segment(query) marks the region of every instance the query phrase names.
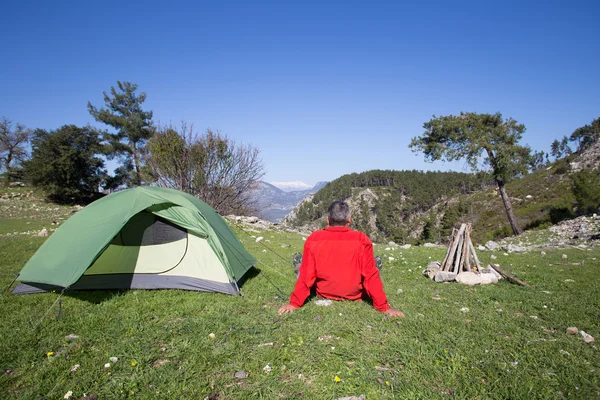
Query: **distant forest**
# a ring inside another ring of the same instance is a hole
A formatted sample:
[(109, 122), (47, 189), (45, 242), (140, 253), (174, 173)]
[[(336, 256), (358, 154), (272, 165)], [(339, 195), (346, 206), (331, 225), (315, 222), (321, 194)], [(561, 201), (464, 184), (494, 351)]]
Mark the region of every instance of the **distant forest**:
[(353, 212), (353, 226), (368, 231), (366, 217), (375, 212), (377, 229), (387, 237), (401, 240), (406, 237), (407, 233), (403, 228), (405, 220), (416, 213), (427, 211), (440, 200), (460, 194), (472, 193), (495, 183), (489, 174), (483, 173), (474, 174), (454, 172), (438, 172), (378, 170), (372, 170), (367, 172), (347, 174), (329, 183), (323, 188), (309, 201), (300, 205), (292, 224), (300, 226), (310, 223), (325, 216), (329, 205), (336, 200), (347, 200), (353, 195), (353, 188), (375, 188), (379, 198), (372, 210), (369, 204), (362, 200)]

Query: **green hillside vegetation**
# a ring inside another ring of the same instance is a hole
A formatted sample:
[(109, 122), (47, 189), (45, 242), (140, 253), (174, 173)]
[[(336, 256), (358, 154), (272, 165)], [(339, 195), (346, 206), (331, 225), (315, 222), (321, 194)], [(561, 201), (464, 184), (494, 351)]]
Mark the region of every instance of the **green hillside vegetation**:
[[(311, 201), (303, 203), (298, 209), (295, 219), (291, 221), (292, 225), (301, 226), (323, 219), (331, 202), (337, 200), (347, 200), (355, 196), (353, 219), (354, 228), (363, 230), (375, 239), (389, 238), (398, 242), (404, 242), (408, 240), (411, 225), (410, 221), (414, 215), (423, 213), (430, 209), (441, 199), (449, 198), (457, 195), (470, 193), (490, 185), (490, 179), (485, 175), (480, 175), (452, 172), (437, 172), (375, 170), (345, 175), (329, 183), (316, 194)], [(376, 203), (372, 204), (360, 194), (367, 189), (373, 191), (377, 197)], [(374, 231), (369, 221), (373, 212), (376, 218)]]
[[(415, 244), (427, 242), (445, 243), (455, 226), (463, 221), (473, 223), (473, 240), (480, 242), (504, 238), (512, 234), (500, 196), (490, 177), (484, 173), (472, 174), (448, 172), (394, 171), (375, 170), (345, 175), (331, 182), (317, 193), (311, 200), (301, 204), (291, 224), (297, 226), (323, 226), (328, 205), (335, 200), (347, 200), (353, 205), (353, 227), (366, 232), (372, 239), (381, 242), (390, 240), (400, 244), (408, 243)], [(525, 230), (545, 228), (560, 221), (593, 210), (599, 206), (597, 184), (600, 180), (597, 172), (584, 171), (574, 174), (570, 170), (570, 163), (577, 156), (571, 155), (554, 163), (508, 183), (506, 187), (513, 203), (516, 217), (521, 228)], [(365, 196), (365, 189), (369, 189), (375, 195)], [(574, 182), (579, 182), (580, 191), (574, 190)], [(574, 193), (579, 193), (584, 199), (577, 199)]]
[[(600, 206), (600, 170), (584, 170), (577, 172), (570, 171), (570, 163), (577, 156), (571, 155), (548, 166), (507, 184), (507, 191), (511, 197), (519, 225), (525, 230), (544, 229), (561, 221), (598, 210)], [(446, 218), (446, 227), (455, 219), (459, 222), (471, 222), (474, 227), (474, 238), (481, 242), (503, 238), (512, 235), (500, 197), (495, 189), (489, 189), (485, 191), (458, 197), (458, 202), (445, 211), (451, 216)]]
[[(563, 220), (575, 217), (575, 199), (572, 192), (572, 180), (567, 171), (554, 167), (548, 170), (542, 169), (507, 184), (507, 191), (510, 195), (519, 225), (525, 230), (546, 228)], [(455, 204), (446, 209), (442, 230), (458, 222), (469, 222), (473, 224), (474, 230), (473, 238), (481, 242), (500, 239), (512, 235), (512, 231), (508, 222), (502, 202), (495, 187), (487, 190), (464, 196), (460, 196)]]

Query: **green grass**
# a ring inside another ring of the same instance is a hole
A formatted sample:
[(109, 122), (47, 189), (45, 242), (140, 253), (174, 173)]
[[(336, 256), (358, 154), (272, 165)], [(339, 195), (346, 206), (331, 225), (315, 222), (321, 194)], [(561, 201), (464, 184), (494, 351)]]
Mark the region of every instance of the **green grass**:
[[(423, 277), (420, 272), (431, 260), (441, 260), (446, 249), (415, 247), (405, 250), (376, 244), (374, 251), (385, 259), (382, 277), (391, 305), (404, 311), (407, 318), (396, 320), (386, 318), (367, 303), (337, 302), (328, 307), (318, 307), (312, 298), (303, 308), (281, 318), (276, 311), (287, 300), (295, 282), (290, 256), (303, 248), (302, 235), (283, 232), (247, 232), (234, 227), (243, 243), (259, 261), (242, 286), (243, 297), (175, 290), (73, 292), (62, 297), (62, 316), (56, 320), (58, 293), (15, 296), (7, 293), (0, 296), (0, 391), (6, 399), (59, 399), (72, 390), (74, 399), (94, 393), (103, 399), (138, 398), (202, 398), (219, 394), (221, 399), (332, 399), (365, 393), (367, 399), (494, 398), (600, 398), (600, 355), (596, 343), (586, 345), (579, 336), (566, 335), (566, 328), (573, 325), (600, 339), (600, 297), (597, 280), (600, 266), (600, 248), (556, 250), (522, 254), (493, 253), (502, 267), (535, 287), (528, 289), (503, 281), (495, 285), (468, 287), (453, 283), (438, 284)], [(0, 285), (5, 288), (45, 239), (32, 235), (0, 235)], [(0, 225), (4, 231), (26, 232), (32, 219), (5, 210)], [(47, 214), (35, 217), (52, 218), (55, 211), (69, 216), (71, 208), (39, 203)], [(491, 262), (491, 252), (479, 252), (482, 263)], [(249, 377), (238, 381), (233, 375), (243, 369)], [(265, 237), (261, 244), (254, 241), (257, 236)], [(268, 375), (263, 369), (268, 365), (272, 368)], [(564, 265), (583, 261), (584, 265)], [(72, 333), (79, 338), (66, 339)], [(115, 364), (110, 357), (119, 357)]]
[(53, 230), (72, 215), (73, 207), (53, 204), (44, 200), (42, 193), (29, 187), (0, 187), (0, 197), (6, 195), (11, 197), (7, 200), (0, 201), (0, 236), (21, 235), (36, 235), (44, 226), (49, 231)]

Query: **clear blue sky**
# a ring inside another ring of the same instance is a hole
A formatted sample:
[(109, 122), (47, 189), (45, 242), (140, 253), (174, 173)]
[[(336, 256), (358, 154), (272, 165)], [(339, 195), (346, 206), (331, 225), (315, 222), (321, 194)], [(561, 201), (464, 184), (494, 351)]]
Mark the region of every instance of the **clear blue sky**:
[(0, 115), (33, 128), (53, 129), (69, 124), (101, 126), (87, 113), (87, 101), (102, 107), (104, 93), (119, 80), (134, 82), (147, 94), (146, 109), (153, 109), (155, 122), (186, 121), (203, 130), (209, 127), (260, 149), (268, 181), (303, 181), (309, 184), (336, 178), (344, 174), (374, 169), (463, 169), (463, 164), (425, 163), (422, 154), (415, 155), (407, 148), (411, 138), (423, 133), (422, 125), (434, 115), (456, 114), (462, 111), (499, 112), (526, 125), (523, 143), (547, 152), (551, 142), (600, 116), (600, 1), (414, 1), (272, 1), (223, 1), (55, 2), (51, 1), (4, 1), (0, 7)]

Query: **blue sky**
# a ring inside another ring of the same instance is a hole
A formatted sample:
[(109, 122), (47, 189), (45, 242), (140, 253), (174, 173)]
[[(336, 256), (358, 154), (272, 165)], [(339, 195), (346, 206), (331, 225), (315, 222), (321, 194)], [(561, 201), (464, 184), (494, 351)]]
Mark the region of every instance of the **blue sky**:
[(87, 101), (102, 107), (104, 93), (119, 80), (137, 83), (147, 95), (146, 108), (154, 110), (154, 120), (162, 123), (186, 121), (200, 130), (217, 129), (233, 139), (260, 148), (267, 181), (303, 181), (311, 185), (322, 180), (332, 180), (344, 174), (375, 169), (463, 170), (464, 164), (427, 163), (407, 148), (411, 138), (423, 133), (422, 125), (434, 115), (456, 114), (462, 111), (501, 113), (526, 125), (523, 143), (548, 152), (551, 142), (600, 116), (600, 30), (597, 24), (600, 7), (599, 1), (492, 2), (480, 1), (363, 1), (321, 1), (123, 2), (11, 1), (0, 5), (0, 47), (4, 59), (0, 64), (0, 115), (33, 128), (54, 129), (66, 124), (101, 126), (87, 113)]

